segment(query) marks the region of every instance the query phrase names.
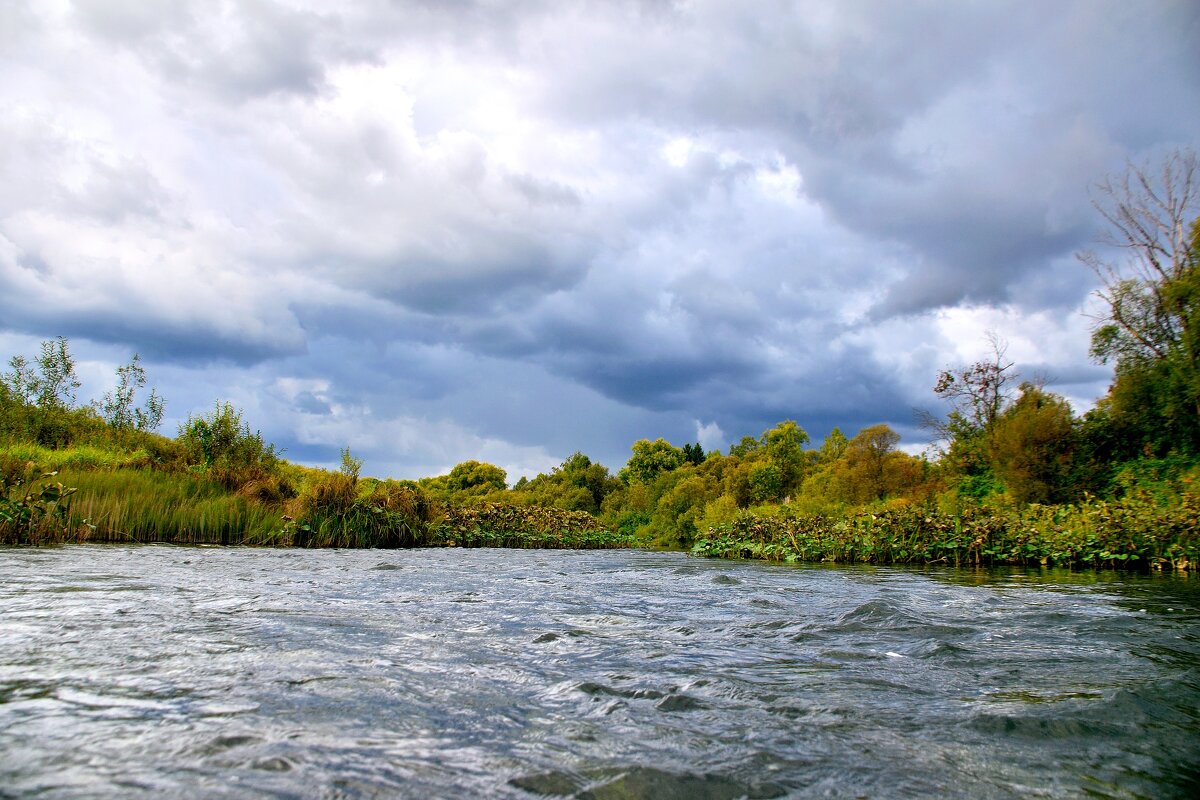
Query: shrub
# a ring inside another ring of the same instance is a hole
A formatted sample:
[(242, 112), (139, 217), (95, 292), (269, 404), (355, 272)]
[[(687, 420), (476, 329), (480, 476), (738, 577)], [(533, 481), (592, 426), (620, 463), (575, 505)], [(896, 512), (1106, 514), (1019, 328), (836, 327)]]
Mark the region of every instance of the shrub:
[(274, 446), (265, 442), (260, 433), (250, 431), (239, 410), (235, 410), (231, 404), (218, 402), (209, 414), (189, 418), (180, 427), (178, 441), (183, 448), (187, 463), (227, 488), (234, 489), (252, 481), (258, 481), (276, 475), (279, 459)]

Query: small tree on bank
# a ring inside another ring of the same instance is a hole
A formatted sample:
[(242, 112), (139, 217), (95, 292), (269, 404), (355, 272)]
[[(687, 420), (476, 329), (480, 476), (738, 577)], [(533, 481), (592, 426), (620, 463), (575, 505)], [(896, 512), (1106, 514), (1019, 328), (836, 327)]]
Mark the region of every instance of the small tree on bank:
[(140, 364), (140, 357), (135, 352), (130, 363), (117, 368), (117, 387), (111, 392), (106, 393), (99, 404), (100, 412), (107, 423), (112, 427), (123, 430), (132, 429), (154, 431), (161, 424), (166, 404), (153, 388), (143, 407), (135, 407), (133, 403), (136, 393), (146, 385), (147, 380), (145, 371)]

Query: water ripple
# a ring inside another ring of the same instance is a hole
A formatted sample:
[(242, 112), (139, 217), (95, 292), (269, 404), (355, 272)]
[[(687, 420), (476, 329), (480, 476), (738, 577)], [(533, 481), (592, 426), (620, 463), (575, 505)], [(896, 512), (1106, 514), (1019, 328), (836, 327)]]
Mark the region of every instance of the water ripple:
[(697, 560), (677, 553), (468, 550), (374, 552), (106, 546), (0, 551), (0, 797), (695, 797), (841, 797), (1196, 796), (1200, 744), (1200, 591), (1195, 580), (1097, 573), (809, 568)]

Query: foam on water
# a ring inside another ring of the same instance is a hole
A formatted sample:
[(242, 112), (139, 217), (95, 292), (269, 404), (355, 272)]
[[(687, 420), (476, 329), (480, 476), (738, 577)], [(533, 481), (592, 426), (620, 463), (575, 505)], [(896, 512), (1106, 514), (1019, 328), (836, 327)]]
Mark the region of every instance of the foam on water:
[(0, 797), (688, 797), (843, 797), (1196, 796), (1200, 744), (1200, 580), (1114, 574), (792, 567), (709, 561), (669, 553), (468, 550), (324, 551), (97, 546), (0, 551)]

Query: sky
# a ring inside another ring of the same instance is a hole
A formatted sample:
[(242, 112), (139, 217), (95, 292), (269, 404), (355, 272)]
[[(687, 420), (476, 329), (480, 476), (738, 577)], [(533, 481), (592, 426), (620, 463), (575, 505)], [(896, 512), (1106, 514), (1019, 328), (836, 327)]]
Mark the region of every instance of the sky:
[(0, 355), (34, 355), (42, 339), (68, 337), (88, 398), (112, 389), (115, 368), (136, 352), (167, 405), (163, 433), (227, 400), (294, 462), (331, 466), (348, 445), (370, 475), (416, 479), (474, 458), (506, 468), (510, 481), (550, 469), (578, 450), (616, 471), (640, 437), (721, 448), (793, 418), (818, 442), (829, 432), (888, 422), (916, 452), (927, 442), (913, 409), (944, 411), (932, 391), (938, 372), (985, 357), (989, 330), (1005, 341), (1016, 368), (1085, 410), (1106, 391), (1112, 369), (1088, 359), (1097, 280), (1075, 257), (1104, 231), (1092, 200), (1098, 180), (1200, 143), (1200, 4), (1193, 0), (740, 2), (420, 0), (282, 1), (19, 0), (0, 4)]

